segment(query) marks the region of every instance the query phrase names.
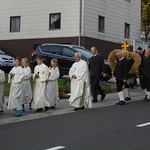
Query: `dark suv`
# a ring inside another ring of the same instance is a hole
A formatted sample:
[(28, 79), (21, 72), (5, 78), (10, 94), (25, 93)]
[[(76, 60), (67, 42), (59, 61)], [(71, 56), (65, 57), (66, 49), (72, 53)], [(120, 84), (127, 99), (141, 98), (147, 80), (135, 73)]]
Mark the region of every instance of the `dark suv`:
[[(33, 51), (32, 55), (32, 59), (31, 63), (33, 68), (35, 67), (36, 63), (36, 56), (39, 55), (43, 56), (44, 60), (44, 62), (48, 67), (50, 64), (50, 60), (53, 58), (57, 58), (58, 60), (59, 67), (61, 76), (66, 75), (68, 75), (69, 70), (74, 62), (75, 62), (73, 55), (77, 52), (81, 53), (82, 57), (82, 59), (88, 62), (88, 59), (93, 55), (90, 52), (83, 47), (74, 45), (56, 44), (47, 43), (45, 44), (40, 45)], [(107, 61), (106, 60), (104, 61), (106, 65), (108, 70), (108, 74), (110, 74), (110, 69)]]

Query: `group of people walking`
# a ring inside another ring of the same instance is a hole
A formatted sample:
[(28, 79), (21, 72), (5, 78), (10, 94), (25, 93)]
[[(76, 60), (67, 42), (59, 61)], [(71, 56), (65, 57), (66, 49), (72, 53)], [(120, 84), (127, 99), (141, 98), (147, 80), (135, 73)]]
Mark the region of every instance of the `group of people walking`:
[[(8, 83), (10, 83), (10, 89), (8, 101), (8, 109), (15, 110), (16, 112), (15, 116), (21, 116), (23, 111), (25, 111), (24, 103), (25, 104), (29, 104), (29, 109), (36, 109), (36, 112), (42, 112), (44, 107), (45, 111), (49, 110), (49, 108), (54, 109), (58, 101), (58, 86), (57, 79), (59, 78), (59, 74), (58, 63), (57, 59), (52, 59), (50, 63), (50, 67), (49, 68), (43, 63), (43, 59), (41, 56), (37, 56), (36, 60), (38, 65), (34, 68), (34, 72), (33, 77), (34, 82), (33, 93), (31, 89), (30, 79), (32, 75), (31, 72), (31, 68), (30, 70), (28, 59), (26, 58), (21, 59), (20, 57), (16, 57), (15, 60), (15, 67), (12, 68), (8, 75)], [(0, 112), (2, 113), (3, 111), (2, 102), (4, 87), (3, 82), (5, 81), (5, 77), (4, 73), (1, 69), (0, 72), (0, 101)]]
[[(28, 60), (26, 57), (21, 60), (20, 56), (15, 58), (15, 62), (16, 66), (12, 68), (8, 75), (8, 82), (11, 84), (8, 102), (8, 108), (16, 111), (15, 116), (20, 116), (25, 109), (24, 105), (29, 103), (29, 109), (36, 109), (36, 112), (47, 111), (50, 109), (54, 109), (59, 100), (58, 95), (58, 80), (60, 73), (59, 74), (58, 60), (54, 58), (51, 60), (49, 69), (45, 64), (44, 65), (42, 56), (36, 56), (37, 65), (34, 69), (33, 80), (34, 80), (33, 91), (31, 90), (30, 79), (32, 75)], [(99, 54), (97, 47), (92, 47), (91, 52), (93, 56), (89, 59), (88, 63), (82, 59), (81, 53), (75, 53), (74, 57), (75, 61), (69, 71), (69, 75), (71, 82), (71, 95), (69, 99), (69, 104), (74, 107), (74, 111), (82, 110), (86, 107), (91, 108), (92, 106), (92, 102), (98, 102), (97, 91), (101, 94), (101, 101), (103, 101), (106, 95), (99, 85), (101, 79), (107, 76), (106, 67), (103, 58)], [(124, 51), (122, 50), (115, 51), (116, 62), (114, 71), (112, 71), (112, 77), (115, 77), (116, 81), (117, 90), (119, 98), (117, 105), (125, 105), (125, 99), (123, 87), (124, 86), (129, 89), (128, 84), (129, 84), (128, 79), (129, 72), (131, 67), (134, 63), (131, 65), (129, 60), (124, 57)], [(142, 62), (138, 70), (140, 73), (140, 79), (141, 87), (145, 92), (145, 101), (150, 101), (150, 50), (146, 49), (144, 53), (139, 54)], [(4, 87), (3, 82), (5, 81), (5, 77), (4, 72), (0, 69), (0, 112), (3, 112), (2, 101), (4, 91)], [(91, 95), (90, 84), (92, 89), (92, 96)], [(128, 95), (130, 95), (128, 90)], [(92, 99), (93, 95), (93, 101)]]

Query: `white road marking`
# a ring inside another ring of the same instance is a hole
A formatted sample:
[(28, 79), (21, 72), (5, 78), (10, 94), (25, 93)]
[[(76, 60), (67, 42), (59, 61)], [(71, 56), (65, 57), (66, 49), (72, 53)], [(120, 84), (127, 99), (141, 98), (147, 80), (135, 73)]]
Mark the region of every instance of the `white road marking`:
[(146, 123), (141, 124), (135, 126), (137, 127), (142, 127), (150, 125), (150, 122), (148, 122)]
[(47, 149), (45, 150), (57, 150), (65, 148), (65, 146), (58, 146), (56, 147), (55, 147)]

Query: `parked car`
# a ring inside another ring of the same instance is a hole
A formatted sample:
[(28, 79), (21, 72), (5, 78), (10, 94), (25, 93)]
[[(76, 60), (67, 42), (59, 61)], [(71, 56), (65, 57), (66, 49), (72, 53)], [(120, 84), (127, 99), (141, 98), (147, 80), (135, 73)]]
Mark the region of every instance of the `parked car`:
[[(93, 55), (90, 52), (83, 47), (74, 45), (56, 44), (47, 43), (45, 44), (39, 45), (32, 53), (32, 58), (31, 62), (32, 68), (34, 68), (36, 64), (36, 56), (39, 55), (43, 56), (44, 62), (47, 66), (50, 66), (50, 60), (53, 58), (57, 58), (58, 60), (60, 72), (61, 76), (66, 75), (68, 75), (69, 70), (74, 62), (75, 62), (73, 55), (77, 52), (81, 53), (82, 57), (82, 59), (88, 62), (88, 59)], [(107, 68), (108, 73), (110, 76), (111, 72), (111, 71), (107, 60), (104, 61)], [(107, 80), (111, 78), (109, 77), (104, 79)]]
[(5, 71), (7, 73), (10, 71), (15, 64), (14, 59), (13, 57), (5, 54), (6, 53), (0, 50), (0, 65), (3, 71)]

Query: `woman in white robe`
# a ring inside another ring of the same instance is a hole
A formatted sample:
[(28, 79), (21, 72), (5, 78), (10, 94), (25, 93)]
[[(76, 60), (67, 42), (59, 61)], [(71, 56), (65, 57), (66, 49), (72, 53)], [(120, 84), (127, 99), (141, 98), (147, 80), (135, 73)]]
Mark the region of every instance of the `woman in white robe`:
[(37, 109), (36, 112), (40, 112), (43, 111), (43, 107), (45, 107), (45, 111), (47, 111), (49, 109), (50, 105), (47, 99), (46, 94), (46, 83), (48, 76), (48, 67), (44, 64), (42, 60), (42, 56), (37, 56), (36, 60), (38, 64), (34, 69), (34, 73), (33, 78), (35, 82), (34, 87), (33, 98), (32, 107), (33, 109)]
[(46, 92), (47, 98), (50, 104), (50, 109), (55, 109), (55, 107), (59, 100), (58, 95), (58, 81), (57, 81), (60, 75), (58, 65), (58, 60), (54, 58), (52, 59), (51, 60), (51, 64), (49, 70), (49, 76), (47, 80), (48, 82), (47, 81)]
[(31, 69), (30, 69), (28, 60), (27, 58), (23, 58), (22, 60), (22, 64), (24, 76), (22, 82), (22, 103), (23, 111), (25, 111), (24, 104), (29, 104), (29, 108), (31, 111), (31, 104), (32, 94), (30, 82), (31, 73)]
[(5, 81), (5, 77), (4, 70), (3, 72), (0, 68), (0, 113), (4, 112), (3, 111), (3, 100), (4, 90), (4, 86), (3, 82)]
[(21, 82), (22, 82), (24, 76), (23, 73), (23, 68), (21, 66), (21, 59), (20, 57), (16, 57), (15, 60), (16, 66), (12, 68), (10, 72), (9, 71), (8, 79), (8, 83), (11, 83), (9, 96), (8, 103), (8, 109), (16, 110), (16, 116), (20, 116), (22, 113), (22, 86)]

